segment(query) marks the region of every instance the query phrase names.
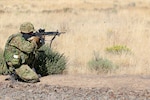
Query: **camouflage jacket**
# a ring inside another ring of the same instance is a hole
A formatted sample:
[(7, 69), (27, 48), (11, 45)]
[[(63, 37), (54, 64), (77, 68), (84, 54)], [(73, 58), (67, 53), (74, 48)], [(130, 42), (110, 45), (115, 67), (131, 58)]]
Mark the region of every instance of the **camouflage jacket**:
[(25, 63), (29, 58), (30, 54), (31, 54), (37, 49), (37, 45), (34, 43), (28, 41), (24, 39), (24, 38), (21, 33), (19, 33), (17, 34), (11, 35), (8, 39), (5, 46), (4, 57), (4, 58), (6, 62), (10, 62), (14, 65), (19, 65)]

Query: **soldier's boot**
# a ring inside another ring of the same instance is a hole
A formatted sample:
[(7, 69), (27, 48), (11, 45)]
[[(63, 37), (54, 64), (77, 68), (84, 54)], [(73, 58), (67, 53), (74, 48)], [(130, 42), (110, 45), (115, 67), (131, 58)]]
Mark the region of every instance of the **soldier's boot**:
[(15, 82), (18, 81), (19, 77), (15, 72), (15, 71), (14, 67), (9, 67), (9, 77), (4, 80), (9, 81)]
[(5, 79), (5, 81), (7, 81), (16, 82), (20, 80), (18, 76), (15, 74), (10, 74), (8, 78)]

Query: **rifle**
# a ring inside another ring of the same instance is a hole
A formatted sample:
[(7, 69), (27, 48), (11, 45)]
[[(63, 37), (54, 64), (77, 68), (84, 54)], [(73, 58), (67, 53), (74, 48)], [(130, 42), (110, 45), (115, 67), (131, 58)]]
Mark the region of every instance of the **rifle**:
[(64, 34), (66, 32), (58, 32), (58, 30), (55, 32), (45, 32), (45, 29), (41, 29), (41, 27), (39, 30), (32, 34), (32, 36), (38, 36), (40, 38), (40, 42), (42, 45), (45, 44), (45, 37), (46, 35), (50, 36), (54, 36), (53, 37), (50, 41), (50, 49), (53, 41), (56, 37), (57, 36), (61, 35), (59, 34)]

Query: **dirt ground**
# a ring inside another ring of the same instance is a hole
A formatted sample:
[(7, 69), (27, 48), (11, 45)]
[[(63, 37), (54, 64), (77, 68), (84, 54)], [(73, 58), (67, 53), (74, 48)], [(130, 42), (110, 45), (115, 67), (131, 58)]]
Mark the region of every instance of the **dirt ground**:
[(53, 75), (44, 77), (40, 78), (41, 82), (32, 84), (30, 83), (15, 82), (5, 81), (5, 78), (9, 76), (0, 76), (0, 100), (150, 100), (150, 87), (149, 82), (150, 84), (150, 76), (131, 76), (127, 75), (117, 76), (110, 76), (90, 75)]

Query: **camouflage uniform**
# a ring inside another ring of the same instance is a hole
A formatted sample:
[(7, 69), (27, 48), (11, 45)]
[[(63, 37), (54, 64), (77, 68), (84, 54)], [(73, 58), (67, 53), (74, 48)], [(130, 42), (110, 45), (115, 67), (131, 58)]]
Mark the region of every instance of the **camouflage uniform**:
[[(35, 54), (38, 47), (36, 43), (35, 42), (31, 42), (27, 40), (24, 38), (22, 33), (18, 33), (18, 34), (11, 35), (7, 41), (5, 46), (4, 57), (6, 63), (11, 74), (13, 74), (17, 75), (17, 77), (26, 82), (35, 82), (39, 81), (39, 78), (35, 71), (34, 72), (31, 68), (32, 62), (33, 62), (35, 58)], [(31, 23), (24, 23), (20, 28), (21, 32), (25, 33), (29, 33), (33, 31), (34, 27), (30, 27)]]

